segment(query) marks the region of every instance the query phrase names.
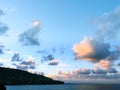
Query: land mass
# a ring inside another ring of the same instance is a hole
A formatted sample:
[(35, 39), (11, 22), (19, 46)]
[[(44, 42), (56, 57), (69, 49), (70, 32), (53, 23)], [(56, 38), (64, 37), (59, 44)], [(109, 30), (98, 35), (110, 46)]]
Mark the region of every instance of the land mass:
[(56, 80), (54, 80), (50, 78), (46, 77), (42, 75), (32, 74), (34, 73), (29, 73), (29, 72), (16, 69), (6, 68), (0, 67), (0, 84), (11, 85), (26, 85), (41, 84), (64, 84), (64, 82)]

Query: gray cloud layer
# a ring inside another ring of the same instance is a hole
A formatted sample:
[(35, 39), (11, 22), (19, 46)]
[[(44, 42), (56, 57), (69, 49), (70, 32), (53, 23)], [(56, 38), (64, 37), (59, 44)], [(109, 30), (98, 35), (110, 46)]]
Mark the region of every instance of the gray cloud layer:
[(116, 69), (114, 68), (108, 69), (110, 70), (96, 69), (97, 70), (93, 69), (87, 69), (83, 68), (79, 68), (70, 72), (61, 72), (63, 71), (58, 72), (58, 76), (57, 76), (54, 78), (65, 80), (70, 80), (68, 81), (73, 80), (91, 80), (89, 81), (94, 80), (116, 80), (120, 79), (120, 75)]

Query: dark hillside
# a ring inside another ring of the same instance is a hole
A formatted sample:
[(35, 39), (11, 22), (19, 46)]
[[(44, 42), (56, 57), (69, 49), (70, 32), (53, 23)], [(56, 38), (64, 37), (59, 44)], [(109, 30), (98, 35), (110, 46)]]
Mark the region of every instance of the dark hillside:
[(21, 85), (36, 84), (64, 84), (64, 82), (55, 80), (53, 80), (44, 76), (40, 75), (33, 74), (26, 71), (19, 70), (15, 69), (6, 68), (0, 67), (0, 83), (8, 85)]

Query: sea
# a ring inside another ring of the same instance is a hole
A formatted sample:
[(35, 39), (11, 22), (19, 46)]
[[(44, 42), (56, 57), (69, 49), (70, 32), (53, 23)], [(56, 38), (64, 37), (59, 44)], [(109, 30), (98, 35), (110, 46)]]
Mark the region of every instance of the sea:
[(120, 90), (120, 84), (80, 84), (76, 83), (78, 84), (66, 84), (52, 85), (8, 85), (6, 86), (7, 90)]

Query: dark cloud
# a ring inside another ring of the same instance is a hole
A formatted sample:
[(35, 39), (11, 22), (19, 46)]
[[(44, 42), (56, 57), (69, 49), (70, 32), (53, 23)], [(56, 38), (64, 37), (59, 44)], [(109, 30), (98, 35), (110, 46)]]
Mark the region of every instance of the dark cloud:
[(0, 22), (0, 35), (1, 35), (5, 34), (8, 30), (9, 29), (8, 26)]
[(17, 69), (28, 71), (30, 69), (35, 69), (36, 67), (36, 63), (35, 62), (31, 60), (26, 60), (28, 61), (23, 61), (18, 64), (14, 63), (11, 65), (14, 65), (16, 68)]
[(19, 64), (24, 65), (31, 69), (35, 69), (35, 67), (36, 63), (34, 61), (30, 60), (26, 61), (23, 61)]
[(2, 44), (0, 44), (0, 54), (4, 54), (4, 52), (5, 46)]
[(106, 74), (107, 72), (107, 71), (102, 69), (98, 69), (96, 70), (92, 70), (92, 73), (95, 74)]
[(47, 54), (49, 52), (45, 50), (45, 49), (43, 50), (39, 50), (35, 53)]
[(58, 60), (53, 60), (49, 62), (48, 65), (57, 65), (61, 62)]
[(24, 70), (27, 71), (28, 70), (28, 66), (24, 65), (16, 65), (16, 69)]
[(114, 68), (109, 69), (107, 72), (110, 73), (118, 73), (118, 71)]
[(28, 66), (20, 64), (13, 63), (12, 66), (13, 64), (16, 68), (17, 69), (23, 70), (27, 71), (28, 70)]
[(117, 47), (116, 50), (111, 51), (109, 55), (106, 59), (110, 60), (111, 61), (118, 60), (120, 57), (120, 52)]
[(31, 61), (27, 60), (29, 61), (22, 61), (21, 64), (28, 65), (35, 65), (35, 62)]
[(120, 66), (120, 63), (118, 63), (117, 66)]
[(80, 68), (75, 71), (73, 72), (77, 75), (82, 74), (90, 74), (91, 72), (91, 70), (89, 69)]
[(69, 80), (76, 80), (74, 81), (80, 80), (78, 81), (83, 80), (91, 80), (89, 81), (94, 80), (116, 80), (120, 79), (120, 74), (117, 72), (118, 71), (113, 68), (109, 69), (110, 70), (96, 69), (97, 70), (93, 69), (87, 69), (83, 68), (79, 68), (75, 70), (74, 70), (70, 72), (71, 71), (67, 72), (65, 72), (59, 71), (58, 73), (58, 77), (56, 74), (55, 78), (58, 79), (67, 80), (71, 81)]
[(73, 47), (73, 51), (75, 52), (76, 58), (80, 59), (84, 59), (88, 61), (94, 62), (98, 62), (102, 59), (104, 59), (110, 55), (110, 51), (109, 48), (110, 50), (110, 45), (108, 43), (104, 43), (100, 41), (96, 40), (92, 38), (84, 38), (79, 44), (75, 44)]
[[(1, 35), (5, 34), (8, 30), (9, 29), (7, 25), (0, 21), (0, 35)], [(4, 15), (3, 9), (2, 11), (0, 8), (0, 16)]]
[(36, 45), (40, 45), (38, 38), (39, 32), (40, 32), (40, 28), (39, 21), (34, 21), (36, 22), (33, 22), (32, 26), (33, 27), (24, 32), (19, 35), (19, 42), (21, 42), (21, 44), (25, 46)]
[(14, 53), (14, 55), (12, 57), (11, 61), (22, 61), (24, 59), (22, 58), (21, 58), (19, 53)]
[(48, 55), (42, 57), (41, 62), (54, 60), (54, 56), (52, 54), (48, 54)]
[(1, 48), (0, 50), (0, 54), (3, 54), (3, 50)]

